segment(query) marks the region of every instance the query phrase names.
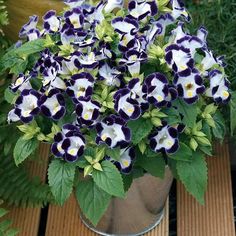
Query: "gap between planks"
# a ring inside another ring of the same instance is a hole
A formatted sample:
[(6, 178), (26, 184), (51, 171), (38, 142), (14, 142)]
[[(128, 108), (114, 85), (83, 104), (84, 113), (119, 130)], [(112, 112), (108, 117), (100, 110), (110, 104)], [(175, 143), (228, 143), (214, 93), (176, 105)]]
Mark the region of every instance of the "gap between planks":
[(207, 158), (208, 168), (208, 187), (205, 198), (205, 207), (198, 204), (194, 198), (188, 194), (181, 183), (177, 183), (177, 236), (235, 236), (232, 190), (231, 175), (228, 144), (215, 144), (215, 156)]
[[(49, 208), (47, 224), (46, 232), (46, 236), (96, 236), (98, 235), (87, 228), (82, 222), (80, 218), (79, 209), (77, 202), (73, 194), (68, 201), (67, 201), (63, 207), (52, 205)], [(169, 228), (169, 213), (168, 200), (165, 207), (165, 214), (163, 219), (159, 226), (158, 226), (151, 231), (145, 234), (145, 236), (168, 236)]]
[[(16, 235), (19, 236), (37, 236), (39, 227), (41, 210), (40, 208), (18, 208), (14, 207), (16, 208), (11, 208), (9, 214), (7, 214), (7, 219), (9, 219), (13, 221), (13, 227), (18, 229), (20, 233)], [(42, 182), (45, 182), (48, 163), (49, 150), (49, 146), (46, 144), (41, 144), (39, 148), (39, 157), (40, 161), (39, 162), (33, 161), (29, 162), (28, 165), (28, 169), (30, 176), (39, 176)]]

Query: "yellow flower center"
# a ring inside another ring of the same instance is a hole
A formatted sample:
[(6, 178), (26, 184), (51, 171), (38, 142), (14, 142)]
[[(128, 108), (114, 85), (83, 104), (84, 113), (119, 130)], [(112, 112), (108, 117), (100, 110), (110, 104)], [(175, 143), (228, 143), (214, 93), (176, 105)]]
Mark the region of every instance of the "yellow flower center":
[(122, 160), (122, 164), (126, 167), (130, 166), (129, 165), (129, 161), (127, 160)]
[(229, 92), (225, 90), (224, 92), (223, 90), (223, 97), (227, 98), (229, 96)]
[(77, 149), (73, 148), (74, 149), (69, 149), (68, 151), (68, 155), (69, 154), (73, 156), (77, 154)]
[(107, 135), (105, 134), (104, 133), (101, 137), (101, 138), (104, 142), (107, 138)]

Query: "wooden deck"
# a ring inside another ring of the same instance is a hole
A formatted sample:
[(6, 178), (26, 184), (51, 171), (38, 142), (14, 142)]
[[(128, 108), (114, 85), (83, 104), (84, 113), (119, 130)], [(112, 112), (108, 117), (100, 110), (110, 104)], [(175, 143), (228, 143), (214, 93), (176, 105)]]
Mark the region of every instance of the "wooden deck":
[[(180, 183), (177, 183), (177, 236), (235, 236), (235, 231), (233, 217), (233, 206), (231, 180), (228, 145), (222, 145), (218, 144), (215, 148), (217, 155), (208, 159), (209, 175), (209, 179), (208, 190), (206, 196), (206, 202), (205, 206), (201, 206), (188, 194)], [(97, 235), (86, 228), (82, 223), (79, 217), (79, 209), (77, 205), (75, 197), (73, 195), (63, 207), (49, 205), (47, 220), (45, 228), (45, 236), (93, 236)], [(9, 218), (13, 219), (14, 225), (21, 230), (18, 236), (37, 236), (39, 231), (41, 209), (18, 209), (11, 211)], [(165, 216), (160, 225), (150, 232), (144, 236), (169, 236), (169, 223), (168, 202), (166, 206)], [(33, 162), (29, 169), (35, 174), (39, 174), (44, 181), (46, 173), (46, 164), (36, 165)], [(48, 153), (46, 146), (40, 146), (40, 153), (41, 157), (46, 160)]]

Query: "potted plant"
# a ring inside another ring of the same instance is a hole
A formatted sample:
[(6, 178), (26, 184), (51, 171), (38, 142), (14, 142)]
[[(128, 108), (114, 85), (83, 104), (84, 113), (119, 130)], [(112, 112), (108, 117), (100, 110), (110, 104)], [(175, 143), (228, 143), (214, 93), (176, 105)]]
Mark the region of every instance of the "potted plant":
[(207, 167), (204, 156), (211, 155), (213, 138), (223, 138), (225, 127), (220, 108), (230, 100), (229, 83), (224, 71), (225, 64), (222, 57), (215, 57), (207, 44), (207, 30), (201, 26), (196, 33), (189, 32), (187, 28), (190, 18), (182, 2), (178, 0), (138, 1), (132, 0), (125, 9), (122, 1), (110, 1), (100, 2), (93, 5), (76, 0), (67, 0), (64, 12), (60, 15), (51, 9), (43, 16), (43, 27), (38, 26), (38, 16), (33, 16), (22, 28), (19, 35), (22, 39), (4, 55), (0, 62), (0, 71), (8, 70), (18, 76), (7, 91), (9, 100), (14, 106), (8, 115), (8, 122), (17, 122), (18, 128), (22, 133), (14, 148), (14, 161), (19, 166), (35, 150), (39, 142), (47, 142), (51, 144), (52, 157), (48, 170), (48, 182), (55, 200), (60, 204), (64, 203), (74, 188), (82, 212), (81, 216), (85, 224), (93, 230), (103, 235), (141, 235), (160, 223), (164, 206), (172, 180), (172, 175), (183, 182), (186, 188), (199, 202), (203, 204), (207, 181)]

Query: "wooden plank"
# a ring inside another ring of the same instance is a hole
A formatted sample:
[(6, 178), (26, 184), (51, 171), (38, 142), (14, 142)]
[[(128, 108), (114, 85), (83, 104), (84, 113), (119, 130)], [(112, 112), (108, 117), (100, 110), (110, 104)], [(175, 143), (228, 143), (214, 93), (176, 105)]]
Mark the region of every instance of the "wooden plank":
[[(67, 201), (63, 207), (52, 205), (49, 208), (47, 224), (46, 232), (46, 236), (63, 236), (67, 235), (72, 236), (96, 236), (98, 235), (87, 228), (82, 222), (80, 218), (79, 208), (76, 200), (73, 194), (68, 201)], [(164, 218), (158, 227), (157, 227), (144, 236), (168, 236), (169, 229), (169, 218), (168, 203), (166, 203), (166, 209)]]
[[(39, 208), (12, 208), (7, 216), (7, 218), (12, 220), (13, 222), (13, 227), (18, 228), (19, 232), (18, 236), (36, 236), (38, 235), (38, 231), (40, 219), (41, 209)], [(30, 162), (28, 168), (31, 175), (36, 176), (36, 175), (40, 177), (42, 181), (45, 181), (46, 177), (47, 167), (47, 162), (49, 153), (49, 149), (47, 144), (41, 144), (39, 150), (39, 156), (42, 161), (38, 163), (34, 161)]]
[(209, 171), (209, 175), (208, 188), (205, 199), (206, 201), (204, 206), (199, 205), (194, 198), (187, 193), (181, 183), (177, 183), (177, 235), (184, 236), (235, 236), (235, 230), (234, 225), (232, 192), (231, 177), (228, 144), (223, 145), (217, 144), (215, 148), (216, 155), (207, 159)]

